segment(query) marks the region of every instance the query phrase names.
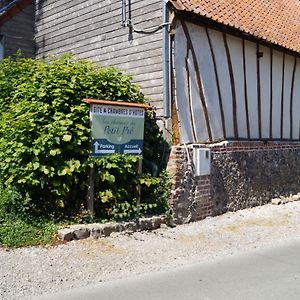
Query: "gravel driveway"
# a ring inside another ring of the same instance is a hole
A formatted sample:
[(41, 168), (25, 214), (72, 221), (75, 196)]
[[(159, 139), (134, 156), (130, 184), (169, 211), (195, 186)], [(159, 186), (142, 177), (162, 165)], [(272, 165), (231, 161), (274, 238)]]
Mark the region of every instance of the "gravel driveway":
[(129, 235), (116, 233), (109, 237), (97, 240), (91, 238), (47, 248), (37, 247), (24, 248), (8, 251), (0, 249), (1, 270), (0, 275), (0, 299), (23, 299), (34, 295), (62, 291), (68, 289), (148, 272), (156, 271), (182, 265), (202, 262), (243, 252), (248, 252), (256, 248), (265, 248), (300, 239), (300, 201), (277, 206), (271, 204), (263, 206), (231, 213), (197, 222), (172, 228), (163, 228), (150, 232), (139, 232)]

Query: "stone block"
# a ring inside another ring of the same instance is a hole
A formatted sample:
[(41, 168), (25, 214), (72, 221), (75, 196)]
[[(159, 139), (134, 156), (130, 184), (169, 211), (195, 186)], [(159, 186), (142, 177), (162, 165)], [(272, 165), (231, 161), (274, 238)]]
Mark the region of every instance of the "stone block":
[(290, 198), (288, 197), (281, 196), (279, 197), (281, 200), (281, 204), (284, 204), (289, 202), (290, 200)]
[(290, 197), (290, 201), (299, 201), (300, 199), (300, 195), (296, 194), (298, 195), (293, 195)]
[(125, 222), (124, 224), (124, 228), (126, 232), (131, 232), (129, 233), (137, 231), (139, 228), (137, 222), (131, 221), (133, 222)]
[(124, 224), (120, 223), (116, 223), (115, 226), (115, 232), (121, 232), (125, 230)]
[(152, 225), (151, 223), (152, 230), (160, 228), (162, 223), (163, 223), (163, 222), (162, 218), (158, 217), (153, 217), (151, 221)]
[(73, 230), (69, 228), (66, 228), (58, 230), (58, 235), (61, 240), (66, 241), (70, 241), (74, 239)]
[(152, 228), (152, 222), (151, 218), (143, 218), (139, 220), (139, 226), (141, 230), (151, 230)]
[(117, 224), (113, 223), (107, 223), (109, 224), (105, 224), (103, 228), (102, 233), (105, 236), (110, 236), (111, 233), (116, 231), (116, 227), (115, 225)]
[(278, 205), (282, 204), (282, 199), (280, 198), (273, 198), (271, 201), (272, 204), (277, 205)]
[(88, 238), (90, 235), (90, 230), (88, 228), (80, 227), (82, 228), (75, 229), (73, 233), (75, 239), (79, 240), (82, 239)]
[(97, 239), (101, 237), (102, 233), (102, 229), (98, 227), (93, 227), (90, 232), (90, 234), (93, 238)]

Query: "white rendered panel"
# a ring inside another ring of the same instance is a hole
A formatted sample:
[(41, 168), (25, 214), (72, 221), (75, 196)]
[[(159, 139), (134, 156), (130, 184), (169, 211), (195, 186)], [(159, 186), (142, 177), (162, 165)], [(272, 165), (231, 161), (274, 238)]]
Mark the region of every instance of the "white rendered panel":
[(289, 139), (290, 137), (290, 102), (291, 92), (292, 80), (294, 65), (294, 57), (293, 57), (289, 55), (285, 55), (285, 59), (284, 84), (284, 88), (283, 109), (283, 139)]
[(274, 50), (273, 53), (273, 65), (272, 80), (273, 94), (272, 99), (273, 97), (272, 106), (272, 138), (275, 139), (280, 139), (281, 137), (281, 107), (282, 87), (283, 65), (283, 53)]
[(266, 47), (260, 46), (259, 51), (264, 54), (263, 55), (260, 59), (260, 75), (261, 97), (261, 118), (262, 134), (262, 138), (265, 139), (269, 139), (270, 137), (270, 102), (271, 86), (270, 88), (271, 80), (271, 62), (270, 49)]
[(249, 122), (250, 138), (252, 139), (258, 139), (259, 137), (258, 109), (257, 86), (257, 53), (256, 44), (252, 42), (245, 41), (245, 50), (246, 72), (247, 91), (248, 101)]
[(297, 66), (295, 74), (294, 88), (293, 99), (293, 134), (292, 138), (296, 140), (299, 140), (300, 119), (300, 59), (297, 59)]
[(247, 129), (245, 99), (244, 73), (243, 64), (243, 52), (242, 39), (227, 35), (227, 41), (230, 54), (233, 72), (234, 81), (235, 85), (236, 103), (238, 134), (238, 138), (248, 138)]
[(227, 58), (224, 44), (223, 37), (221, 32), (209, 29), (208, 30), (215, 56), (218, 76), (220, 80), (220, 86), (223, 104), (224, 116), (225, 121), (226, 137), (229, 138), (234, 138), (233, 114), (232, 99), (231, 85), (228, 66)]
[[(214, 67), (210, 47), (205, 28), (191, 24), (188, 24), (188, 27), (192, 41), (196, 54), (198, 65), (199, 66), (201, 79), (204, 91), (205, 100), (212, 134), (212, 138), (214, 141), (219, 140), (224, 138), (223, 134), (221, 116), (219, 100), (217, 87)], [(197, 124), (197, 133), (202, 126), (204, 126), (201, 123)], [(204, 137), (202, 132), (201, 136), (198, 136), (198, 141), (202, 141)], [(195, 93), (199, 93), (199, 89), (197, 90), (193, 90), (193, 94)], [(191, 75), (192, 79), (195, 75)]]
[(188, 65), (190, 77), (190, 98), (192, 106), (192, 117), (194, 121), (195, 127), (196, 138), (195, 142), (204, 142), (209, 141), (209, 135), (208, 137), (207, 127), (205, 119), (204, 112), (201, 101), (199, 92), (199, 88), (197, 80), (197, 77), (194, 66), (194, 62), (191, 53), (190, 53), (188, 61)]
[(188, 96), (189, 97), (188, 85), (186, 67), (185, 59), (187, 51), (187, 44), (186, 40), (185, 35), (181, 26), (178, 26), (176, 30), (175, 41), (175, 59), (176, 85), (176, 101), (178, 113), (179, 123), (180, 139), (180, 143), (186, 143), (193, 142), (193, 138), (191, 118), (189, 108)]

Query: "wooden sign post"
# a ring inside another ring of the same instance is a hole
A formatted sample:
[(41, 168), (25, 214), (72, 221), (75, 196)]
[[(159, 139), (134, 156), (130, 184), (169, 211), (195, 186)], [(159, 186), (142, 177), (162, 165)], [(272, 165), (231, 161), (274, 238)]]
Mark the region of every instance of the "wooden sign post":
[[(145, 109), (152, 109), (151, 105), (145, 104), (133, 103), (114, 101), (87, 99), (82, 100), (90, 106), (90, 114), (92, 134), (91, 143), (91, 152), (93, 157), (101, 157), (113, 154), (127, 154), (141, 156), (137, 165), (137, 171), (140, 175), (142, 172), (142, 159), (143, 151), (144, 129), (144, 125)], [(91, 168), (89, 176), (89, 181), (88, 200), (87, 207), (91, 214), (94, 215), (94, 182), (95, 170)], [(140, 185), (137, 189), (137, 205), (139, 206), (141, 199), (141, 189)]]

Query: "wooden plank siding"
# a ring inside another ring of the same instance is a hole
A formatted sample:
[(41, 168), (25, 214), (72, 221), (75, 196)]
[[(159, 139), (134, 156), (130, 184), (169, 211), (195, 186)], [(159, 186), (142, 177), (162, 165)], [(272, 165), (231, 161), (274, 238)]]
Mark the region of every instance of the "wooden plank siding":
[[(70, 52), (80, 59), (89, 59), (104, 66), (115, 66), (133, 76), (133, 80), (142, 87), (142, 91), (157, 109), (157, 114), (162, 116), (163, 82), (162, 59), (162, 31), (149, 35), (133, 33), (133, 39), (129, 41), (129, 29), (121, 27), (121, 0), (74, 0), (70, 1), (56, 0), (37, 1), (36, 8), (36, 30), (35, 34), (38, 58)], [(135, 26), (144, 29), (162, 24), (162, 0), (151, 1), (143, 0), (132, 1), (132, 20)]]
[(211, 143), (226, 140), (290, 140), (299, 141), (300, 131), (300, 72), (299, 59), (295, 56), (252, 42), (244, 40), (226, 33), (180, 20), (177, 24), (175, 38), (175, 59), (174, 66), (176, 74), (176, 103), (178, 111), (180, 138), (180, 143)]
[(33, 4), (29, 5), (20, 12), (12, 17), (2, 25), (0, 27), (0, 33), (3, 37), (4, 43), (4, 56), (10, 56), (16, 53), (17, 50), (21, 50), (24, 56), (29, 57), (35, 57), (34, 28), (34, 16), (35, 10)]

